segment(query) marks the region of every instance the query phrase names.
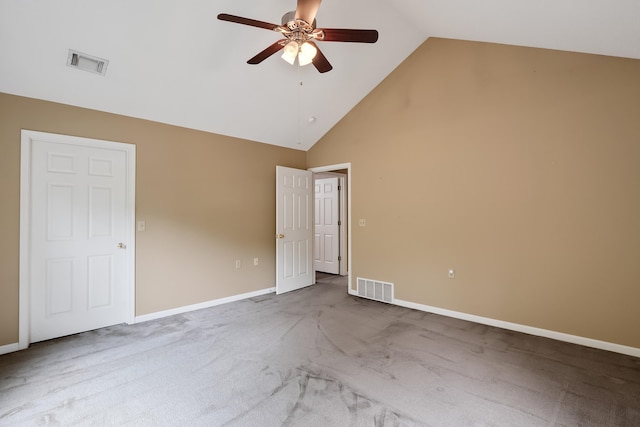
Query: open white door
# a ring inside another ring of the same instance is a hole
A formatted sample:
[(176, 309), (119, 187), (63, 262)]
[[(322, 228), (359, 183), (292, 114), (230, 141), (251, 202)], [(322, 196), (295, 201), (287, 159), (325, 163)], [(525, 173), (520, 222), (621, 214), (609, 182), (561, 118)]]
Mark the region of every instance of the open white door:
[(308, 171), (276, 166), (276, 293), (280, 294), (302, 288), (313, 284), (312, 251), (313, 230), (312, 211), (312, 173)]

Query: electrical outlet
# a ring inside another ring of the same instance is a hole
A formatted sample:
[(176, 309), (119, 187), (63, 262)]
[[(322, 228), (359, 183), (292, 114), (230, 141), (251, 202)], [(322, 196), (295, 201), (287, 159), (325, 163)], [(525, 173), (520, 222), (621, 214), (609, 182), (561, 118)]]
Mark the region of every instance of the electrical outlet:
[(448, 271), (448, 277), (452, 279), (453, 278), (455, 278), (455, 270), (451, 268)]
[(259, 264), (259, 258), (255, 257), (253, 260), (253, 264), (254, 266), (258, 266)]
[(235, 261), (235, 265), (236, 269), (242, 268), (241, 267), (241, 261), (242, 260), (238, 259)]
[(366, 219), (359, 219), (359, 222), (358, 223), (360, 227), (366, 227)]

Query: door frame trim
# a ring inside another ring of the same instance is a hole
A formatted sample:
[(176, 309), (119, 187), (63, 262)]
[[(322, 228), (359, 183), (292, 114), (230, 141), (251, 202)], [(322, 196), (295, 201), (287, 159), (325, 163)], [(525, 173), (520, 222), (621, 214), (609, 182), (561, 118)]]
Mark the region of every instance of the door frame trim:
[(124, 151), (126, 155), (126, 220), (125, 230), (127, 245), (126, 259), (127, 295), (126, 322), (132, 324), (135, 320), (135, 184), (136, 146), (132, 144), (42, 132), (22, 129), (21, 134), (20, 185), (20, 250), (19, 273), (19, 349), (26, 349), (30, 344), (30, 296), (31, 286), (29, 273), (31, 264), (30, 256), (31, 208), (30, 204), (31, 192), (31, 156), (33, 139), (44, 140), (48, 142), (61, 143), (89, 147), (104, 148)]
[[(352, 197), (352, 175), (351, 162), (344, 163), (324, 166), (308, 168), (308, 170), (314, 173), (329, 172), (336, 172), (340, 170), (347, 170), (346, 182), (347, 184), (347, 253), (348, 258), (347, 263), (348, 289), (351, 290), (352, 286), (352, 207), (351, 203)], [(315, 281), (315, 267), (314, 269), (314, 283)]]

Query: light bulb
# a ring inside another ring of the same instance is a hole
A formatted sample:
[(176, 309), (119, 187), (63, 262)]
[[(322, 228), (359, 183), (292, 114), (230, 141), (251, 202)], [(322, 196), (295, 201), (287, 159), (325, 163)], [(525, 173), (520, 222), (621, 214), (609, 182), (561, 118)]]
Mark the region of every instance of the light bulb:
[(299, 63), (302, 66), (306, 65), (312, 62), (317, 53), (316, 47), (312, 43), (304, 42), (300, 48), (300, 52), (298, 57)]
[(297, 42), (293, 41), (289, 41), (284, 47), (284, 51), (282, 55), (282, 58), (286, 61), (293, 65), (299, 50), (299, 46)]

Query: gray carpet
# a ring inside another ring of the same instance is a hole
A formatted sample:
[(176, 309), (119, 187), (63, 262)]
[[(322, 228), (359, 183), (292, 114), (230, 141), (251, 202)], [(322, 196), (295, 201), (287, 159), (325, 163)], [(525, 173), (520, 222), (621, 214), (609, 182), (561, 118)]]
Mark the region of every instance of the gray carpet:
[(87, 426), (414, 426), (640, 426), (640, 359), (563, 343), (348, 296), (342, 279), (328, 276), (316, 286), (280, 296), (269, 295), (131, 326), (121, 325), (32, 345), (28, 350), (0, 356), (0, 426), (42, 425)]

